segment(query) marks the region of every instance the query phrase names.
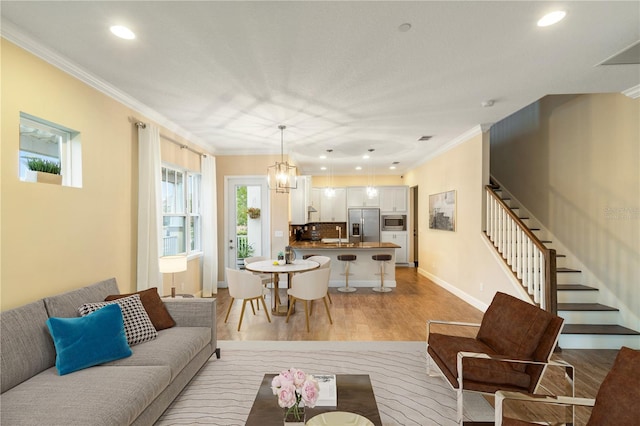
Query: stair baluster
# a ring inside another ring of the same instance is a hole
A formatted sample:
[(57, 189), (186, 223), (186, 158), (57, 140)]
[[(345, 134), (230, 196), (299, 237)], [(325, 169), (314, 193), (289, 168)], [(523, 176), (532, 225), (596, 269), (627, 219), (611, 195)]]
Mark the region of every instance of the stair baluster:
[(491, 186), (487, 184), (486, 189), (487, 203), (486, 228), (485, 232), (489, 240), (497, 250), (531, 297), (534, 302), (547, 311), (557, 313), (556, 255), (555, 250), (547, 248), (528, 228), (512, 210), (496, 193)]

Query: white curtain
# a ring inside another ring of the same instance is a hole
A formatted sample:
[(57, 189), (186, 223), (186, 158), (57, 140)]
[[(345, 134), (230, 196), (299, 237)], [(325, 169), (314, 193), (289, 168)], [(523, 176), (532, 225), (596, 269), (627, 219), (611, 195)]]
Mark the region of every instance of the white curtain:
[(161, 169), (160, 138), (158, 126), (147, 124), (143, 127), (138, 126), (138, 210), (138, 236), (137, 259), (137, 290), (143, 290), (157, 286), (160, 292), (162, 288), (162, 276), (159, 269), (159, 258), (162, 254), (161, 249), (162, 219)]
[(201, 161), (202, 201), (201, 205), (202, 225), (203, 274), (203, 297), (210, 297), (217, 292), (217, 276), (218, 272), (217, 264), (218, 260), (217, 239), (217, 221), (216, 180), (216, 172), (215, 157), (208, 155), (202, 157)]

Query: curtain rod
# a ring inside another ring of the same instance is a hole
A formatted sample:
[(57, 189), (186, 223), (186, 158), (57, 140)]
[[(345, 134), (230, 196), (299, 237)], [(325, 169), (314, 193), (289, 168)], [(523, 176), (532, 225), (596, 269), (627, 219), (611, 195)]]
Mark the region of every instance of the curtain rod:
[[(170, 142), (174, 144), (179, 146), (182, 149), (186, 149), (202, 157), (207, 157), (207, 154), (198, 151), (192, 148), (187, 145), (167, 136), (162, 134), (159, 136)], [(145, 123), (141, 121), (137, 121), (136, 120), (135, 125), (140, 128), (146, 128), (146, 123)]]

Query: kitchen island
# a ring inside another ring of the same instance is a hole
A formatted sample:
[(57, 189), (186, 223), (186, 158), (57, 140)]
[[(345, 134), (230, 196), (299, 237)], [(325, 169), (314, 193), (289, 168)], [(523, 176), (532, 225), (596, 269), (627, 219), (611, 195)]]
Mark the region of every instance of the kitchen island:
[(345, 283), (344, 271), (345, 267), (344, 262), (338, 260), (337, 256), (343, 254), (353, 254), (357, 256), (357, 260), (351, 262), (349, 281), (349, 287), (380, 287), (380, 263), (371, 259), (374, 254), (389, 254), (393, 259), (385, 264), (384, 287), (396, 287), (395, 270), (395, 250), (401, 246), (387, 242), (341, 243), (324, 243), (320, 241), (296, 241), (291, 244), (297, 259), (302, 259), (304, 255), (319, 255), (331, 258), (331, 264), (330, 287), (343, 287)]

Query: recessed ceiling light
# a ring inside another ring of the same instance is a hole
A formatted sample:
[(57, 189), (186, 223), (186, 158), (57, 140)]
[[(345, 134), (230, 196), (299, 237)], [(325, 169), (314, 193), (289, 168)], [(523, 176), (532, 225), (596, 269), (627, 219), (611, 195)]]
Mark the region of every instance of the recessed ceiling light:
[(128, 28), (124, 26), (119, 25), (115, 25), (110, 27), (110, 31), (115, 35), (120, 38), (124, 39), (129, 40), (135, 39), (135, 33)]
[(356, 166), (355, 169), (358, 170), (362, 170), (362, 167), (360, 166)]
[(389, 167), (389, 169), (394, 170), (396, 169), (396, 166), (393, 166), (393, 165)]
[(321, 154), (319, 158), (322, 159), (326, 159), (327, 158), (326, 155), (323, 154), (322, 156)]
[(433, 137), (431, 136), (422, 136), (417, 140), (420, 141), (427, 141), (431, 139)]
[(563, 19), (566, 15), (566, 11), (554, 11), (547, 14), (540, 19), (536, 24), (540, 27), (544, 27), (549, 26), (555, 24)]
[(328, 167), (323, 166), (319, 169), (324, 170), (328, 169), (326, 168)]
[(368, 154), (366, 154), (361, 158), (365, 159), (369, 159), (370, 158)]

